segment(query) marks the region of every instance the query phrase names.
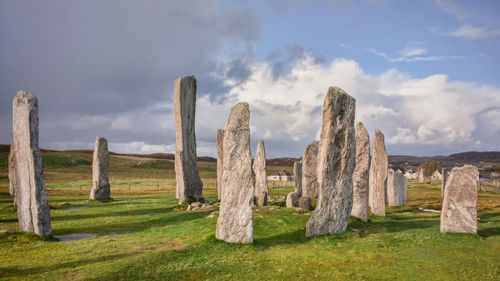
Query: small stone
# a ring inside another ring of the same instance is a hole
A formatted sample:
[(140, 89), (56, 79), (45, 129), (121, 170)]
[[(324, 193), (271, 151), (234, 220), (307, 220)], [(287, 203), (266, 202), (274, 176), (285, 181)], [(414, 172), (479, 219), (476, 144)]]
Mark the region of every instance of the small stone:
[(444, 196), (441, 213), (441, 219), (440, 228), (441, 232), (477, 233), (477, 201), (478, 197), (477, 190), (478, 179), (479, 175), (477, 167), (470, 165), (464, 165), (466, 166), (453, 168), (449, 173), (444, 192)]
[(8, 233), (12, 234), (17, 232), (16, 231), (12, 229), (2, 229), (1, 228), (0, 233)]
[(297, 193), (295, 192), (289, 192), (286, 199), (286, 207), (289, 208), (295, 208), (299, 206), (299, 197)]
[(311, 210), (311, 198), (303, 196), (299, 198), (299, 208), (307, 211)]

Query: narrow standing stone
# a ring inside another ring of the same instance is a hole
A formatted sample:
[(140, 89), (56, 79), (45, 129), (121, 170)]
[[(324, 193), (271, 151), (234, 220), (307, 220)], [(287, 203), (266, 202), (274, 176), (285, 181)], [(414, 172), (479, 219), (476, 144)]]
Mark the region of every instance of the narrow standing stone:
[(252, 209), (254, 194), (250, 148), (250, 134), (249, 123), (250, 113), (248, 103), (240, 103), (232, 108), (228, 119), (226, 125), (223, 142), (223, 159), (222, 192), (220, 208), (220, 214), (217, 222), (216, 231), (216, 238), (233, 243), (251, 243), (253, 240), (253, 213)]
[(445, 169), (443, 168), (442, 167), (441, 182), (441, 197), (444, 197), (444, 192), (447, 179), (448, 175)]
[(355, 99), (339, 88), (334, 87), (330, 87), (324, 101), (322, 127), (318, 153), (318, 173), (319, 197), (315, 211), (307, 223), (306, 228), (306, 234), (308, 237), (325, 234), (340, 233), (345, 231), (351, 213), (353, 201), (353, 173), (355, 164), (356, 148), (354, 123), (355, 115)]
[(297, 193), (295, 192), (291, 192), (287, 194), (286, 203), (286, 207), (289, 208), (295, 208), (299, 206), (299, 197)]
[(388, 158), (385, 147), (384, 140), (384, 136), (380, 130), (376, 129), (373, 140), (373, 153), (371, 161), (369, 176), (369, 204), (372, 211), (375, 215), (385, 216), (385, 197), (386, 183), (388, 171)]
[(370, 148), (369, 135), (363, 123), (358, 122), (356, 126), (356, 163), (353, 175), (353, 206), (351, 215), (365, 221), (368, 219), (368, 202), (369, 180)]
[(256, 199), (258, 205), (263, 206), (267, 206), (267, 200), (269, 192), (267, 184), (266, 165), (266, 160), (265, 149), (263, 140), (259, 140), (256, 151), (256, 153), (253, 165), (253, 170), (255, 174), (255, 193), (254, 195)]
[(424, 170), (423, 168), (419, 168), (418, 171), (418, 180), (419, 184), (423, 184), (425, 179), (424, 174)]
[(98, 200), (110, 199), (110, 187), (108, 175), (109, 163), (108, 143), (106, 139), (98, 136), (96, 139), (93, 154), (92, 172), (93, 176), (93, 184), (89, 198), (89, 199), (93, 200), (97, 199)]
[(320, 142), (316, 141), (307, 146), (304, 152), (302, 159), (302, 196), (308, 197), (312, 199), (318, 198), (319, 191), (317, 175), (318, 149), (319, 143)]
[(196, 93), (197, 89), (196, 78), (193, 75), (175, 80), (174, 91), (174, 110), (176, 129), (175, 173), (176, 175), (176, 197), (181, 204), (187, 197), (192, 197), (198, 201), (202, 196), (202, 190), (203, 184), (199, 176), (197, 162), (195, 126)]
[(392, 169), (388, 169), (387, 188), (387, 200), (389, 206), (399, 206), (404, 205), (406, 201), (407, 179), (400, 170), (395, 171)]
[(294, 191), (299, 197), (302, 196), (302, 161), (295, 161), (293, 170), (294, 176), (295, 189)]
[(221, 199), (222, 189), (222, 183), (223, 163), (223, 144), (224, 130), (222, 129), (218, 129), (217, 132), (216, 144), (217, 146), (217, 192), (219, 201)]
[(13, 138), (9, 158), (9, 174), (10, 190), (14, 197), (17, 207), (19, 225), (20, 231), (33, 232), (40, 236), (46, 237), (51, 235), (50, 211), (45, 189), (44, 175), (42, 165), (42, 160), (39, 146), (38, 135), (39, 129), (38, 104), (37, 97), (33, 94), (29, 92), (19, 91), (16, 95), (13, 101)]
[(451, 170), (447, 180), (444, 192), (444, 196), (441, 213), (441, 219), (440, 228), (441, 232), (454, 232), (477, 233), (477, 183), (479, 174), (477, 167), (470, 165), (466, 165), (462, 167), (456, 167)]

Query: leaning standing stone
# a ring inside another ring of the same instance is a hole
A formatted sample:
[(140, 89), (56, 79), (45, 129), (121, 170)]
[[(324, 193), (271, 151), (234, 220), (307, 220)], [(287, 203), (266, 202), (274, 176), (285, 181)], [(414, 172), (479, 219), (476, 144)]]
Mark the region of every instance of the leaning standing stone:
[(224, 130), (222, 129), (218, 129), (217, 132), (216, 144), (217, 146), (217, 192), (219, 201), (221, 199), (222, 189), (222, 183), (223, 163), (223, 144)]
[(354, 127), (355, 111), (355, 99), (339, 88), (334, 87), (330, 87), (324, 101), (323, 108), (323, 116), (321, 134), (318, 152), (318, 173), (319, 197), (315, 211), (307, 223), (306, 228), (306, 234), (308, 237), (325, 234), (340, 233), (345, 231), (352, 208), (353, 198), (353, 174), (355, 163), (355, 131)]
[(294, 176), (295, 189), (294, 191), (299, 197), (302, 196), (302, 161), (295, 161), (293, 170)]
[(223, 142), (223, 159), (222, 192), (219, 217), (217, 221), (216, 232), (216, 238), (233, 243), (251, 243), (253, 240), (253, 213), (252, 209), (254, 194), (254, 187), (252, 183), (252, 170), (250, 148), (250, 134), (249, 123), (250, 113), (248, 103), (240, 103), (232, 108), (228, 119), (226, 125)]
[(109, 163), (108, 143), (106, 139), (98, 136), (96, 138), (93, 155), (92, 173), (93, 175), (93, 184), (89, 198), (89, 199), (94, 200), (99, 200), (110, 199), (110, 187), (108, 175)]
[(50, 211), (45, 189), (44, 176), (42, 165), (42, 161), (38, 139), (39, 125), (37, 96), (29, 92), (20, 91), (16, 95), (13, 101), (13, 136), (12, 145), (9, 157), (9, 181), (11, 185), (9, 189), (14, 196), (16, 201), (19, 225), (20, 231), (33, 232), (41, 236), (50, 236), (51, 232)]
[(302, 161), (302, 196), (308, 197), (312, 199), (317, 199), (319, 192), (317, 174), (318, 150), (319, 142), (316, 141), (307, 146), (303, 154)]
[(197, 89), (196, 78), (193, 75), (175, 80), (174, 91), (174, 110), (176, 129), (175, 173), (176, 177), (176, 196), (181, 204), (187, 197), (192, 197), (198, 201), (202, 196), (202, 190), (203, 184), (199, 176), (197, 162), (195, 127), (196, 91)]
[(368, 131), (363, 124), (364, 123), (358, 122), (356, 126), (356, 163), (353, 175), (353, 206), (351, 215), (365, 221), (368, 219), (368, 200), (369, 178), (370, 147)]
[(384, 136), (380, 130), (376, 129), (373, 140), (373, 153), (371, 161), (369, 177), (369, 204), (372, 211), (375, 215), (385, 216), (385, 194), (386, 184), (388, 169), (388, 158), (385, 147), (384, 140)]
[(399, 206), (403, 205), (406, 201), (407, 179), (399, 170), (395, 171), (392, 169), (388, 169), (387, 188), (387, 200), (389, 206)]
[(469, 165), (464, 165), (466, 166), (453, 168), (449, 173), (444, 192), (444, 196), (441, 213), (441, 219), (440, 228), (441, 232), (454, 232), (477, 233), (477, 186), (478, 176), (479, 176), (477, 167)]
[(253, 166), (253, 170), (255, 174), (255, 193), (254, 195), (256, 199), (258, 205), (263, 206), (267, 205), (267, 200), (269, 192), (267, 184), (266, 165), (266, 160), (265, 149), (263, 140), (259, 140), (257, 147)]
[(418, 182), (419, 184), (423, 184), (425, 179), (424, 176), (424, 170), (423, 168), (419, 168), (418, 171)]

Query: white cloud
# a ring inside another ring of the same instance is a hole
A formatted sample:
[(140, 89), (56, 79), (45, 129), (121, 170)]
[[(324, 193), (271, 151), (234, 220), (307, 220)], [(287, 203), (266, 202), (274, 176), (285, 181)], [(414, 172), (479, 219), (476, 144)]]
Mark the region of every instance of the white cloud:
[(393, 57), (385, 53), (377, 51), (377, 49), (369, 48), (365, 50), (370, 53), (384, 58), (390, 62), (406, 62), (411, 63), (409, 62), (430, 61), (441, 61), (456, 60), (470, 58), (476, 56), (451, 56), (443, 55), (421, 56), (422, 54), (426, 54), (427, 50), (423, 48), (419, 48), (403, 49), (401, 52), (403, 56), (397, 57)]
[(464, 24), (457, 28), (456, 30), (444, 33), (442, 34), (447, 36), (460, 38), (468, 40), (478, 40), (496, 37), (500, 35), (500, 29), (495, 29), (486, 27), (476, 26), (469, 24)]
[[(492, 87), (459, 81), (450, 81), (446, 75), (437, 74), (422, 78), (414, 78), (397, 70), (392, 69), (378, 75), (367, 74), (355, 60), (336, 59), (325, 65), (315, 62), (311, 55), (307, 55), (294, 65), (290, 73), (276, 79), (272, 78), (270, 64), (264, 61), (254, 63), (251, 67), (251, 75), (247, 81), (231, 89), (228, 94), (232, 102), (243, 101), (249, 102), (251, 110), (252, 138), (262, 138), (286, 143), (295, 142), (304, 146), (317, 138), (321, 120), (321, 107), (324, 95), (329, 86), (337, 86), (345, 90), (357, 99), (357, 120), (365, 123), (370, 130), (379, 128), (385, 133), (387, 143), (392, 146), (411, 144), (436, 146), (449, 149), (453, 147), (470, 147), (482, 141), (476, 137), (478, 131), (485, 129), (478, 119), (482, 111), (494, 104), (500, 104), (500, 90)], [(488, 121), (488, 126), (496, 126), (495, 130), (499, 130), (500, 125)], [(487, 116), (497, 116), (497, 111)]]

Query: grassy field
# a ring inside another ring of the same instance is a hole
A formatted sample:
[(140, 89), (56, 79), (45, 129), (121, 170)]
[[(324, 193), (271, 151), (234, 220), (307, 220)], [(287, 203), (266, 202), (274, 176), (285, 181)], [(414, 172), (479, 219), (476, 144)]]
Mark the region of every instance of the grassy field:
[[(441, 205), (439, 185), (427, 185), (409, 184), (407, 205), (388, 209), (386, 217), (371, 216), (367, 223), (351, 218), (347, 231), (342, 234), (305, 238), (305, 225), (311, 213), (282, 207), (283, 202), (277, 199), (275, 205), (256, 208), (254, 214), (254, 243), (249, 245), (229, 244), (216, 240), (214, 234), (217, 217), (208, 216), (215, 208), (197, 211), (183, 211), (176, 208), (171, 162), (146, 162), (158, 160), (119, 156), (111, 156), (112, 202), (88, 202), (90, 176), (89, 155), (74, 153), (66, 155), (72, 159), (61, 159), (59, 153), (44, 153), (53, 156), (51, 169), (46, 166), (46, 174), (53, 232), (58, 235), (82, 233), (94, 235), (83, 240), (63, 242), (53, 239), (41, 239), (34, 235), (24, 233), (0, 234), (0, 279), (64, 280), (330, 280), (500, 280), (500, 194), (480, 192), (478, 206), (478, 235), (462, 234), (444, 234), (439, 232), (439, 213), (422, 212), (419, 208), (439, 210)], [(18, 229), (16, 213), (8, 192), (8, 178), (0, 156), (0, 229)], [(200, 174), (208, 181), (215, 178), (215, 163), (200, 163)], [(271, 198), (281, 198), (291, 191), (292, 187), (271, 188)], [(204, 190), (206, 200), (216, 200), (215, 188), (210, 187)], [(156, 189), (153, 181), (160, 181), (160, 188)], [(134, 182), (129, 190), (127, 182)]]

